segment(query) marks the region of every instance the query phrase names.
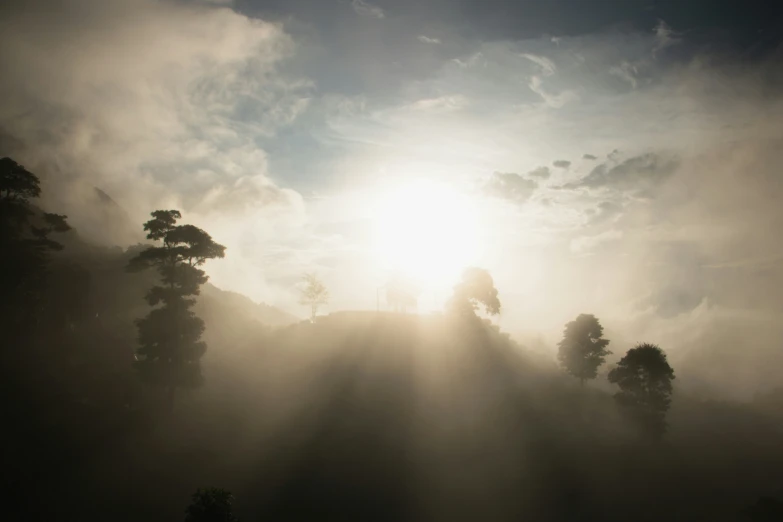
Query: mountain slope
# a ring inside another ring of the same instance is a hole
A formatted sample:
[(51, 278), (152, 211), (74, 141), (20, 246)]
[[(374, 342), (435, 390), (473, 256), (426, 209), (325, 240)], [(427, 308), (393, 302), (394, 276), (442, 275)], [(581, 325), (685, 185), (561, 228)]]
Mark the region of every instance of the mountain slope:
[(201, 310), (207, 315), (217, 318), (222, 318), (232, 322), (237, 320), (248, 321), (254, 321), (270, 327), (278, 327), (285, 326), (301, 321), (297, 317), (279, 309), (263, 303), (256, 303), (245, 295), (230, 291), (220, 289), (207, 282), (202, 288), (196, 310), (198, 314)]

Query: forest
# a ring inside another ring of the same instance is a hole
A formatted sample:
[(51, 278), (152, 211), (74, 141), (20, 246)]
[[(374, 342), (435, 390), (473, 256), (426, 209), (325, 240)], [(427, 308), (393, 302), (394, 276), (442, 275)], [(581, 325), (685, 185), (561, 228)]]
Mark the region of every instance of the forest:
[(678, 391), (677, 372), (653, 338), (623, 347), (604, 337), (602, 321), (587, 311), (566, 324), (554, 357), (523, 347), (490, 320), (503, 306), (491, 275), (481, 268), (467, 268), (442, 313), (423, 315), (406, 312), (407, 295), (400, 289), (394, 311), (343, 311), (317, 315), (329, 292), (313, 273), (306, 275), (302, 301), (313, 312), (307, 321), (210, 285), (203, 266), (232, 254), (206, 231), (191, 225), (180, 211), (152, 209), (143, 228), (148, 242), (126, 249), (85, 242), (64, 216), (38, 206), (44, 186), (35, 174), (8, 157), (0, 159), (0, 317), (3, 397), (2, 463), (5, 520), (142, 521), (438, 521), (467, 520), (516, 521), (760, 521), (783, 520), (783, 387), (744, 403), (695, 397)]

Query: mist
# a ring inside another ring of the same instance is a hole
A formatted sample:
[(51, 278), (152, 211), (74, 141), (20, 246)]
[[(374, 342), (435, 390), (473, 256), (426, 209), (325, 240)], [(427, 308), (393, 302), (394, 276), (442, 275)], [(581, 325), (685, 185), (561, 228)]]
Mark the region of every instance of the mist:
[(226, 509), (242, 520), (520, 520), (777, 520), (783, 503), (781, 364), (783, 360), (783, 248), (778, 237), (783, 223), (783, 70), (779, 13), (762, 2), (611, 4), (600, 0), (452, 2), (216, 0), (34, 0), (0, 7), (0, 189), (3, 367), (11, 430), (3, 435), (8, 469), (2, 483), (19, 497), (14, 519), (231, 520)]

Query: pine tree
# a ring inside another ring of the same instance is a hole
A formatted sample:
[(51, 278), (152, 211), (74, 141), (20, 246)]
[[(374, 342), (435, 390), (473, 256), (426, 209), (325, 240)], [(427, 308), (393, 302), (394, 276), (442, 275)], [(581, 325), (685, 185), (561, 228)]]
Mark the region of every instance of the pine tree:
[(71, 230), (64, 215), (43, 212), (30, 201), (41, 196), (40, 178), (9, 157), (0, 158), (0, 296), (0, 322), (18, 323), (23, 320), (37, 319), (41, 308), (41, 295), (47, 274), (47, 265), (52, 252), (62, 250), (63, 246), (50, 238), (50, 234)]
[(160, 284), (152, 287), (145, 297), (148, 304), (155, 308), (145, 317), (136, 321), (139, 345), (135, 366), (142, 379), (167, 391), (169, 406), (173, 405), (174, 394), (177, 388), (195, 388), (202, 384), (200, 361), (206, 350), (206, 344), (200, 340), (205, 328), (204, 322), (191, 311), (201, 287), (208, 279), (204, 271), (200, 268), (207, 260), (224, 257), (225, 247), (217, 243), (204, 231), (192, 225), (176, 225), (182, 214), (176, 210), (157, 210), (150, 215), (154, 218), (144, 224), (148, 239), (161, 242), (161, 246), (150, 246), (130, 260), (127, 269), (132, 272), (155, 268), (160, 275)]

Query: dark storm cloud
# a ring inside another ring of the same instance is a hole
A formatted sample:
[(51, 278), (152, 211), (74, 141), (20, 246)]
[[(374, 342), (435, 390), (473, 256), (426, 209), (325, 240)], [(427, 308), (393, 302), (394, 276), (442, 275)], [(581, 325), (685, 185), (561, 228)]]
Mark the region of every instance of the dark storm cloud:
[(582, 157), (583, 159), (593, 161), (599, 159), (594, 155), (585, 153)]
[(567, 169), (571, 166), (571, 161), (565, 160), (555, 160), (552, 165), (558, 168)]
[(484, 189), (485, 194), (519, 203), (529, 200), (537, 188), (539, 184), (535, 181), (527, 179), (515, 173), (507, 173), (495, 172), (485, 184)]

